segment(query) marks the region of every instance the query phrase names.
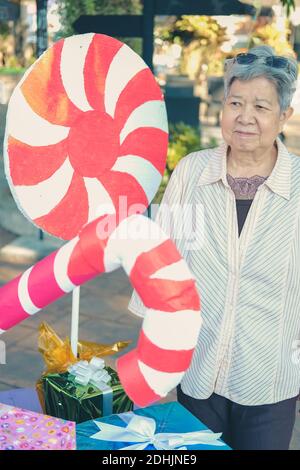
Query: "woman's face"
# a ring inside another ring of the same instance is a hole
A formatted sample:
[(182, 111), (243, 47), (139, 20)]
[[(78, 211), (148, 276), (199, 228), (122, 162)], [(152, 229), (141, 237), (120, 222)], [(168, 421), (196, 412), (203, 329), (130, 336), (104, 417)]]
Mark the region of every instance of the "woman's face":
[(262, 153), (269, 149), (273, 146), (275, 139), (282, 130), (284, 124), (292, 113), (292, 107), (280, 114), (280, 108), (276, 89), (274, 84), (264, 77), (258, 77), (247, 81), (242, 81), (235, 79), (230, 88), (229, 93), (223, 108), (221, 123), (223, 137), (227, 144), (236, 151)]

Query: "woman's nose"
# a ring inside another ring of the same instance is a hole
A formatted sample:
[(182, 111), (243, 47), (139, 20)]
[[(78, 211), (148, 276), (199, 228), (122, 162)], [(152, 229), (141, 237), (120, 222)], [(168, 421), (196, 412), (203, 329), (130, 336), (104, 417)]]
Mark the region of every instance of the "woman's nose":
[(240, 108), (238, 117), (238, 121), (243, 124), (251, 124), (255, 122), (255, 118), (254, 113), (252, 108), (247, 106), (244, 106)]

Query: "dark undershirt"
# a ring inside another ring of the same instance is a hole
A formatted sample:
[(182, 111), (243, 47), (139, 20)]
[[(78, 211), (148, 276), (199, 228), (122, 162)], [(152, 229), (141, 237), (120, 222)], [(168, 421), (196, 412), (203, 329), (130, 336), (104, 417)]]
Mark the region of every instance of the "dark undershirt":
[(236, 199), (237, 216), (238, 222), (238, 227), (239, 237), (242, 230), (244, 224), (253, 199)]

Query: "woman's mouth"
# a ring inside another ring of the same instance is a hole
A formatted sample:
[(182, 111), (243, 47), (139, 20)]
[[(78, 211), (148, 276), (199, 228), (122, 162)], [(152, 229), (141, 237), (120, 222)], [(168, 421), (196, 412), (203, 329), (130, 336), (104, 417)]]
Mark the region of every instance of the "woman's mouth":
[(238, 130), (234, 132), (237, 133), (239, 136), (244, 137), (249, 137), (257, 135), (256, 133), (250, 132), (241, 131)]

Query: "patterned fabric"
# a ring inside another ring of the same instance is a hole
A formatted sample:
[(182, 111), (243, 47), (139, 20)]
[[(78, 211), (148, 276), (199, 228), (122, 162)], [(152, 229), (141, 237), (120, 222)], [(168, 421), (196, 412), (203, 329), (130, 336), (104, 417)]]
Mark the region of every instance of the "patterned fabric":
[[(227, 145), (192, 153), (180, 161), (173, 174), (162, 201), (164, 210), (159, 209), (156, 220), (174, 240), (195, 276), (201, 298), (203, 323), (191, 364), (181, 383), (183, 392), (195, 398), (206, 399), (214, 392), (235, 402), (246, 405), (259, 405), (273, 403), (296, 396), (300, 387), (300, 366), (299, 362), (300, 340), (300, 217), (300, 158), (289, 153), (281, 141), (277, 138), (278, 158), (271, 174), (257, 190), (240, 237), (239, 238), (234, 195), (226, 178), (226, 163)], [(204, 240), (198, 249), (189, 249), (187, 238), (177, 237), (182, 224), (182, 219), (166, 217), (166, 207), (191, 203), (196, 208), (203, 207), (204, 217), (202, 225), (196, 229), (196, 237)], [(144, 308), (138, 296), (134, 293), (128, 308), (138, 315), (143, 316)]]
[(63, 420), (49, 416), (14, 407), (0, 403), (0, 451), (5, 450), (76, 450), (75, 422)]
[(256, 175), (249, 178), (241, 177), (233, 177), (229, 174), (227, 174), (227, 180), (229, 184), (235, 195), (236, 199), (253, 199), (258, 188), (268, 177), (264, 177)]

